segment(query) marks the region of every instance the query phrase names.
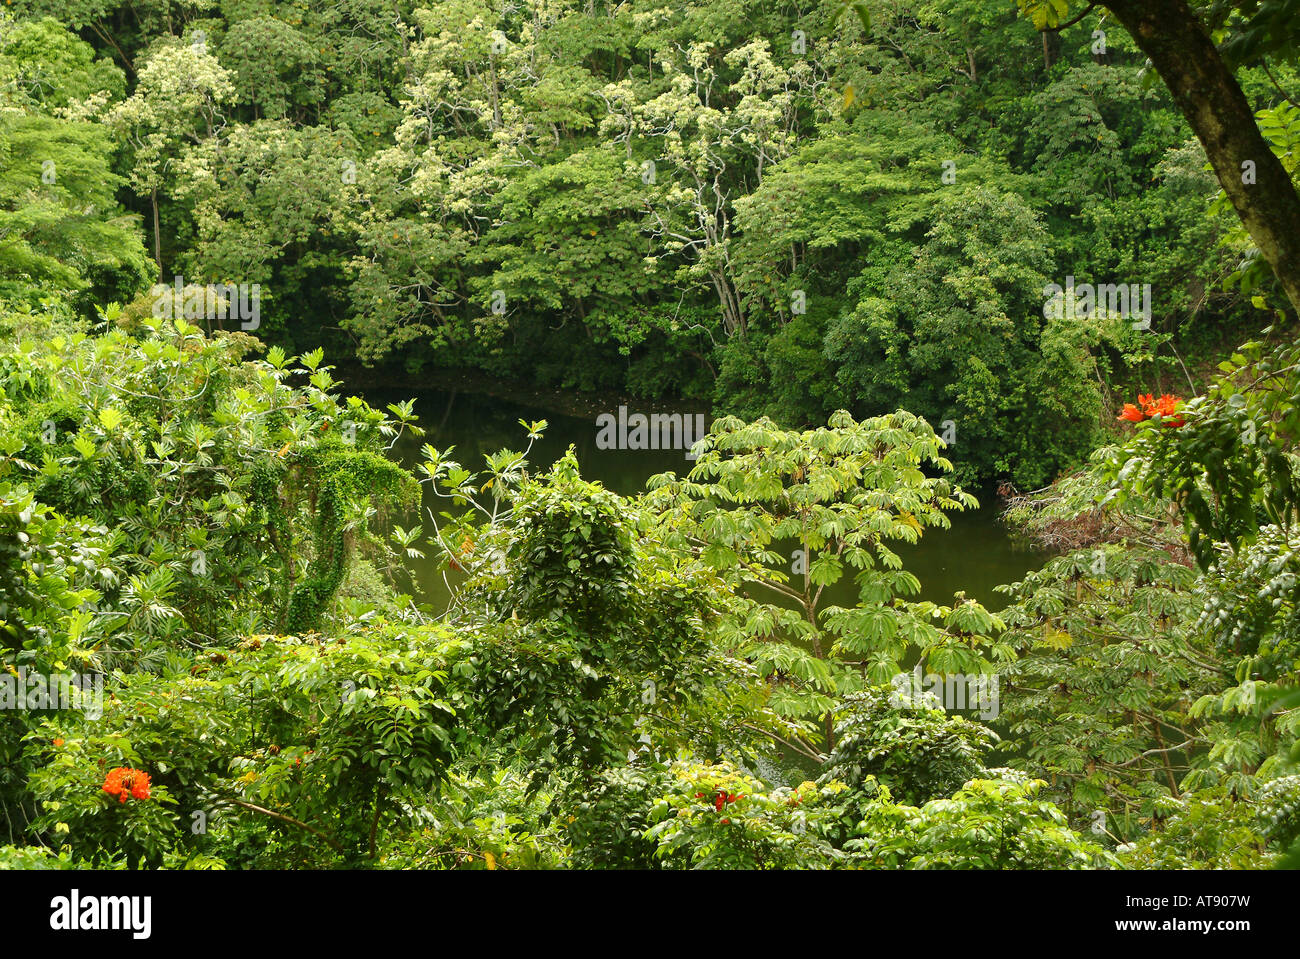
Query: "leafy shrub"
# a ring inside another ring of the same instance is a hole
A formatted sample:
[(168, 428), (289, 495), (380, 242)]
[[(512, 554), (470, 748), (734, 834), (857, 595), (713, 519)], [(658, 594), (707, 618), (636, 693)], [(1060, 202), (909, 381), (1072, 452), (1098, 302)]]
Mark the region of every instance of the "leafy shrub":
[(856, 790), (867, 780), (879, 781), (898, 801), (915, 806), (951, 794), (983, 770), (983, 759), (998, 739), (996, 733), (980, 724), (946, 714), (943, 710), (905, 703), (893, 704), (889, 687), (876, 687), (844, 698), (844, 708), (836, 727), (836, 744), (828, 759), (821, 782), (839, 781)]
[(1059, 808), (1037, 796), (1046, 784), (1011, 770), (988, 770), (988, 777), (967, 782), (951, 799), (935, 799), (918, 808), (881, 803), (869, 809), (859, 828), (860, 836), (845, 847), (872, 867), (927, 869), (1073, 869), (1114, 868), (1120, 864), (1115, 856), (1071, 830)]
[(832, 782), (820, 786), (806, 782), (796, 789), (785, 787), (771, 789), (756, 778), (725, 764), (701, 765), (676, 762), (672, 765), (670, 788), (649, 813), (654, 824), (643, 834), (657, 844), (656, 855), (669, 868), (712, 869), (826, 869), (845, 859), (824, 835), (836, 832), (842, 811), (834, 802), (845, 787)]

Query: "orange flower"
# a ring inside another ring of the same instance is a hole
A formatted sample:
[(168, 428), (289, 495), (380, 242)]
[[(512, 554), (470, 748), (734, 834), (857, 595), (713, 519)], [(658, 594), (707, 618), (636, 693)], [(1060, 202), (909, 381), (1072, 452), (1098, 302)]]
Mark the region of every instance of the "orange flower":
[(1161, 417), (1164, 426), (1178, 427), (1184, 424), (1183, 417), (1174, 415), (1183, 402), (1181, 398), (1170, 394), (1163, 394), (1157, 399), (1151, 394), (1140, 394), (1138, 398), (1138, 405), (1126, 403), (1117, 419), (1136, 423), (1155, 416)]
[(1184, 424), (1184, 418), (1175, 414), (1183, 402), (1179, 397), (1169, 394), (1164, 394), (1149, 405), (1148, 414), (1154, 416), (1159, 415), (1162, 420), (1162, 425), (1172, 428), (1177, 428)]
[(138, 800), (145, 800), (150, 798), (151, 777), (145, 772), (128, 767), (116, 767), (107, 774), (102, 790), (110, 795), (117, 796), (120, 803), (126, 803), (129, 796)]
[(64, 740), (61, 738), (57, 738), (53, 740), (53, 745), (56, 747), (60, 747), (64, 744)]

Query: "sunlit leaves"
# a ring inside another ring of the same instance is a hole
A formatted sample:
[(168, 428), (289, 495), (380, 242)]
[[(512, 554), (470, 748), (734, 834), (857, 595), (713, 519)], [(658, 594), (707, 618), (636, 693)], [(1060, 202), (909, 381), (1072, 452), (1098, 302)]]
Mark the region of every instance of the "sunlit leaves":
[(1022, 13), (1028, 17), (1037, 29), (1041, 30), (1057, 27), (1068, 14), (1069, 10), (1068, 0), (1016, 0)]
[[(941, 649), (945, 627), (975, 638), (959, 652), (938, 654), (954, 664), (977, 671), (986, 665), (976, 648), (1003, 625), (972, 602), (930, 616), (931, 607), (906, 603), (921, 588), (917, 578), (906, 572), (891, 542), (915, 543), (926, 528), (947, 526), (944, 510), (973, 506), (973, 498), (919, 467), (942, 468), (941, 441), (921, 419), (902, 412), (858, 422), (842, 410), (831, 417), (827, 427), (802, 432), (781, 430), (768, 419), (747, 423), (735, 417), (719, 418), (691, 474), (685, 481), (669, 474), (651, 479), (646, 502), (665, 513), (660, 525), (686, 542), (708, 566), (747, 590), (745, 628), (721, 627), (722, 637), (767, 642), (787, 656), (795, 643), (811, 661), (825, 661), (833, 667), (822, 675), (806, 675), (797, 661), (778, 666), (755, 646), (744, 645), (747, 657), (790, 678), (775, 687), (769, 704), (785, 715), (814, 716), (825, 704), (821, 689), (845, 693), (861, 685), (860, 670), (877, 683), (889, 681), (909, 647)], [(821, 596), (853, 570), (862, 604), (854, 609), (825, 605)], [(791, 548), (803, 551), (805, 573), (789, 573)], [(856, 669), (843, 668), (844, 656), (854, 658)], [(800, 695), (808, 697), (801, 708), (794, 706)]]

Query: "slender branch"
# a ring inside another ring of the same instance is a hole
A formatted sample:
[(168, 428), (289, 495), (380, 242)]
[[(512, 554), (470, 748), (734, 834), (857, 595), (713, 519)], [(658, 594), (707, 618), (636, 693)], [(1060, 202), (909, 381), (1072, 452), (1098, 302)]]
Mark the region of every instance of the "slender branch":
[(1263, 71), (1268, 78), (1278, 90), (1281, 95), (1289, 102), (1296, 107), (1300, 107), (1300, 101), (1298, 101), (1286, 92), (1270, 71), (1267, 64), (1261, 61), (1260, 65)]
[(1080, 22), (1096, 9), (1098, 3), (1090, 3), (1079, 15), (1072, 19), (1055, 27), (1047, 27), (1043, 33), (1050, 32), (1058, 33)]
[(1131, 765), (1148, 756), (1159, 754), (1165, 754), (1177, 751), (1189, 746), (1193, 745), (1193, 740), (1189, 739), (1175, 746), (1160, 748), (1152, 748), (1141, 753), (1122, 763), (1110, 764), (1115, 768), (1124, 768)]
[(762, 728), (748, 723), (740, 723), (741, 728), (746, 728), (766, 736), (788, 748), (820, 763), (824, 763), (827, 758), (825, 754), (815, 752), (802, 743), (789, 741), (778, 735)]
[(325, 833), (306, 823), (285, 814), (230, 796), (219, 796), (220, 801), (241, 807), (271, 817), (302, 829), (320, 838), (336, 851), (342, 854), (346, 852), (339, 842)]

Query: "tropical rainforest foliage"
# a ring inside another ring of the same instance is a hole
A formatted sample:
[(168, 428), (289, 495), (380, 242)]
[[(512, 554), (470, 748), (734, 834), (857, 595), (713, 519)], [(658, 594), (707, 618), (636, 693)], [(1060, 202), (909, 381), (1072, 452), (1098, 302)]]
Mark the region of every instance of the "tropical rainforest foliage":
[[(1300, 861), (1300, 353), (1294, 330), (1300, 298), (1300, 7), (1292, 0), (1072, 4), (1064, 0), (811, 0), (807, 2), (499, 0), (10, 0), (0, 23), (0, 868), (1266, 868)], [(584, 477), (575, 448), (552, 463), (533, 454), (549, 423), (521, 420), (515, 446), (470, 463), (426, 434), (411, 402), (371, 403), (343, 383), (430, 380), (451, 373), (714, 411), (689, 463), (624, 496)], [(1054, 556), (992, 595), (923, 601), (905, 550), (967, 509), (1002, 499), (1009, 523)], [(412, 560), (438, 561), (447, 595), (434, 604), (412, 587)], [(923, 676), (982, 690), (977, 703), (919, 689)]]

